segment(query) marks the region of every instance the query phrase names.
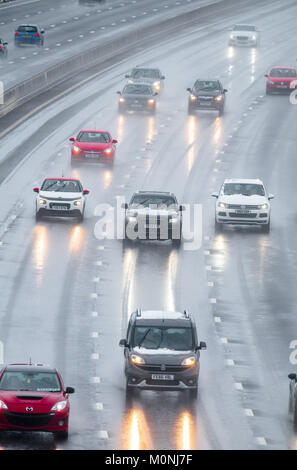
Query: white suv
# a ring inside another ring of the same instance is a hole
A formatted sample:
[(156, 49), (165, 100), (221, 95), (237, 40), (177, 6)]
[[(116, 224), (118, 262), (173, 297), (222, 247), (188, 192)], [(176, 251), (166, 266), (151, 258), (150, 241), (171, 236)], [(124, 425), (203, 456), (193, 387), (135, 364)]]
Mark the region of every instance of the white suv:
[(42, 216), (74, 217), (81, 221), (83, 220), (86, 201), (85, 196), (90, 193), (88, 190), (84, 190), (79, 180), (67, 178), (46, 178), (43, 183), (40, 189), (35, 187), (33, 191), (37, 193), (36, 202), (36, 220), (40, 220)]
[(212, 193), (212, 196), (217, 198), (215, 213), (215, 226), (217, 230), (221, 228), (223, 224), (257, 225), (261, 225), (264, 232), (269, 232), (270, 228), (270, 205), (269, 201), (275, 197), (271, 194), (267, 194), (266, 190), (262, 181), (258, 179), (226, 179), (223, 184), (219, 192)]

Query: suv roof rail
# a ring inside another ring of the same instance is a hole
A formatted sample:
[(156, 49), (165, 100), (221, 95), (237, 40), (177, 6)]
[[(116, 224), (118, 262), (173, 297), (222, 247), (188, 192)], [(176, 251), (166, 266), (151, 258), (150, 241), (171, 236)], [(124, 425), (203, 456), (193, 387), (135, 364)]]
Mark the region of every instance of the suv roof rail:
[(188, 310), (186, 308), (183, 313), (184, 313), (185, 318), (190, 318), (190, 314)]
[(137, 308), (136, 312), (136, 316), (139, 317), (141, 317), (141, 309), (139, 308)]

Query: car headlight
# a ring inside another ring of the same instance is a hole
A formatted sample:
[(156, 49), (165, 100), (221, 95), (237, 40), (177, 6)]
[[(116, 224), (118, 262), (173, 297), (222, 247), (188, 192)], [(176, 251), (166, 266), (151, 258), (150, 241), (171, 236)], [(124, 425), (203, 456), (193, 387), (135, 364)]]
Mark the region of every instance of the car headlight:
[(190, 94), (190, 100), (192, 101), (196, 101), (197, 99), (197, 98), (194, 94)]
[(178, 222), (179, 219), (177, 215), (175, 216), (174, 216), (169, 219), (169, 223), (174, 223)]
[(1, 400), (0, 401), (0, 409), (8, 409), (7, 405)]
[(39, 199), (39, 203), (40, 205), (44, 205), (48, 202), (47, 201), (43, 199)]
[(155, 102), (155, 100), (153, 99), (149, 99), (148, 102), (148, 104), (153, 105)]
[(158, 89), (160, 89), (160, 82), (157, 81), (153, 83), (153, 86)]
[(218, 101), (222, 101), (223, 97), (223, 95), (219, 95), (217, 96), (216, 96), (215, 100)]
[(196, 363), (196, 358), (193, 356), (187, 358), (182, 361), (181, 365), (191, 367), (195, 365)]
[(218, 206), (219, 208), (223, 208), (224, 209), (228, 207), (228, 204), (220, 202), (219, 201)]
[(256, 40), (256, 35), (253, 35), (252, 38), (254, 40)]
[(66, 408), (67, 404), (67, 401), (65, 400), (63, 401), (57, 402), (51, 409), (51, 411), (61, 411)]
[(268, 78), (267, 83), (272, 84), (274, 84), (274, 81), (273, 81), (269, 79)]
[(128, 82), (129, 84), (133, 83), (133, 80), (129, 79)]
[(120, 103), (124, 103), (125, 101), (125, 100), (122, 96), (119, 100)]
[(74, 145), (73, 147), (73, 151), (76, 153), (79, 153), (80, 152), (80, 148)]
[(110, 148), (108, 148), (104, 150), (104, 153), (109, 154), (113, 153), (112, 152), (112, 149)]
[(81, 206), (82, 205), (82, 201), (80, 200), (76, 200), (75, 202), (74, 200), (74, 205), (77, 206)]
[(263, 204), (258, 206), (258, 208), (264, 210), (268, 209), (268, 207), (269, 207), (267, 203), (265, 203)]
[(129, 222), (133, 223), (137, 221), (137, 217), (135, 216), (129, 216), (127, 217)]
[(143, 358), (137, 355), (134, 354), (130, 356), (132, 357), (130, 358), (132, 363), (137, 365), (144, 364), (145, 364), (145, 362)]
[(230, 39), (234, 39), (234, 34), (230, 34)]

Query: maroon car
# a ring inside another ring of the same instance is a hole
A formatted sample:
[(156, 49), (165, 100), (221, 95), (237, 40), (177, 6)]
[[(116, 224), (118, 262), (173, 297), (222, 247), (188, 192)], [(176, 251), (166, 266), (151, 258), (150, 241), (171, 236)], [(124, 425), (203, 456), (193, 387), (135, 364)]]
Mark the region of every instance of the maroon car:
[[(266, 94), (279, 93), (290, 93), (293, 89), (297, 87), (297, 73), (295, 68), (291, 67), (273, 67), (269, 73), (264, 75), (267, 78), (266, 83)], [(292, 89), (291, 82), (296, 81), (296, 83)]]
[(69, 413), (70, 408), (68, 395), (75, 392), (73, 387), (64, 387), (60, 374), (56, 369), (40, 364), (11, 364), (4, 367), (0, 373), (0, 432), (5, 431), (42, 431), (54, 433), (57, 438), (67, 439), (68, 435)]
[(81, 130), (78, 134), (76, 138), (72, 138), (68, 139), (72, 142), (71, 153), (71, 163), (72, 165), (79, 162), (104, 162), (113, 165), (115, 155), (117, 140), (112, 138), (109, 132), (97, 130)]

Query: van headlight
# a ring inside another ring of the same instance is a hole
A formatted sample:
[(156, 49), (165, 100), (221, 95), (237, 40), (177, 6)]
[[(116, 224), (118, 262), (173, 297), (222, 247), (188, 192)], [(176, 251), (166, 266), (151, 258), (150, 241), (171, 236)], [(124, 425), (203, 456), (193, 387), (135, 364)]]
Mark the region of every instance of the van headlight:
[(269, 207), (267, 203), (265, 203), (263, 204), (258, 206), (258, 208), (264, 210), (268, 209), (268, 207)]
[(39, 199), (39, 204), (41, 205), (45, 205), (47, 201), (43, 199)]
[(130, 359), (133, 364), (138, 365), (145, 364), (145, 362), (143, 358), (137, 355), (133, 354), (134, 355), (131, 355)]
[(182, 361), (181, 365), (185, 366), (190, 367), (194, 366), (196, 363), (196, 358), (193, 356), (187, 358)]
[(74, 205), (77, 206), (81, 206), (82, 205), (82, 201), (80, 200), (76, 200), (75, 202), (74, 200)]

